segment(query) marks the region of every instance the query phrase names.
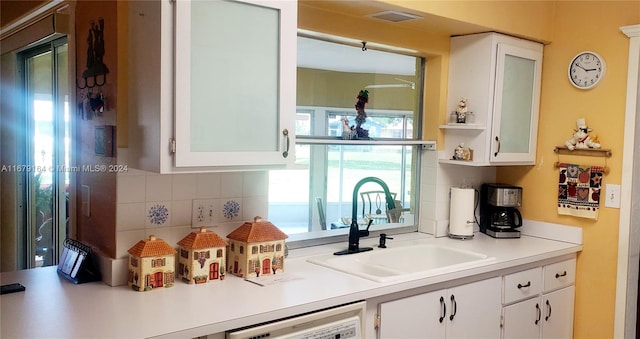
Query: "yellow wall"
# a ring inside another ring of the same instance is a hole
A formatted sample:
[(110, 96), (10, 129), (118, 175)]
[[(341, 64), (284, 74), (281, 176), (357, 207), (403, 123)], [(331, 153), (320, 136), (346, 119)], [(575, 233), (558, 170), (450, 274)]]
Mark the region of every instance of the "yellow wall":
[[(612, 338), (613, 332), (619, 210), (605, 207), (602, 202), (598, 221), (557, 215), (557, 173), (552, 164), (559, 159), (553, 151), (554, 146), (561, 145), (570, 138), (577, 118), (584, 117), (605, 148), (611, 148), (613, 156), (605, 161), (612, 171), (604, 179), (604, 183), (621, 184), (623, 132), (629, 39), (618, 30), (620, 26), (640, 23), (640, 2), (622, 2), (600, 1), (596, 2), (557, 2), (554, 12), (552, 42), (545, 47), (543, 65), (541, 103), (538, 139), (537, 165), (533, 167), (498, 169), (498, 180), (522, 186), (524, 195), (522, 212), (527, 218), (555, 223), (582, 226), (584, 236), (584, 248), (578, 259), (576, 291), (575, 338)], [(567, 68), (570, 61), (577, 53), (586, 50), (595, 51), (605, 59), (607, 67), (605, 76), (599, 85), (590, 90), (579, 90), (570, 85), (567, 75)], [(605, 165), (604, 158), (561, 156), (560, 161), (589, 165)], [(590, 24), (582, 24), (585, 20)]]
[[(437, 16), (440, 25), (436, 28), (457, 35), (456, 29), (467, 30), (466, 22), (482, 29), (498, 31), (545, 42), (538, 142), (537, 166), (507, 167), (498, 169), (497, 180), (522, 186), (524, 195), (522, 213), (529, 219), (583, 227), (584, 249), (578, 258), (578, 271), (576, 287), (575, 338), (612, 338), (613, 330), (619, 210), (602, 207), (597, 221), (557, 215), (557, 171), (552, 165), (558, 159), (552, 149), (570, 138), (577, 118), (584, 117), (605, 148), (612, 148), (613, 155), (606, 163), (612, 170), (604, 179), (604, 183), (620, 184), (623, 140), (622, 134), (625, 104), (628, 38), (619, 31), (619, 27), (640, 23), (640, 1), (438, 1), (384, 0), (368, 6), (378, 10), (407, 8), (406, 12)], [(425, 139), (441, 138), (437, 126), (446, 116), (446, 96), (448, 65), (448, 35), (431, 34), (415, 30), (406, 30), (363, 18), (364, 10), (350, 4), (329, 3), (301, 0), (299, 22), (299, 27), (324, 32), (415, 49), (428, 60), (425, 88)], [(567, 68), (570, 61), (577, 53), (586, 50), (592, 50), (603, 56), (607, 63), (606, 76), (597, 87), (587, 91), (575, 89), (568, 81)], [(604, 165), (604, 159), (564, 156), (559, 160), (587, 164)], [(354, 14), (349, 17), (343, 13)]]

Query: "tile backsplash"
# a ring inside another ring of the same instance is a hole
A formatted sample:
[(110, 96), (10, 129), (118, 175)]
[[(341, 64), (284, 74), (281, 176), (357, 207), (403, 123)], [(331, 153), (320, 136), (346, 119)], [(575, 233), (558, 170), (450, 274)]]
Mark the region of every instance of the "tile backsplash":
[[(129, 168), (127, 172), (119, 173), (117, 179), (116, 258), (125, 258), (129, 248), (139, 241), (153, 234), (163, 239), (169, 243), (174, 244), (196, 228), (206, 223), (200, 221), (206, 212), (207, 226), (214, 225), (211, 229), (223, 237), (244, 222), (258, 215), (266, 217), (268, 210), (268, 171), (248, 172), (188, 174), (158, 174)], [(203, 216), (199, 220), (197, 212), (201, 201), (207, 202), (202, 209)]]
[(495, 167), (485, 167), (467, 166), (447, 164), (441, 164), (437, 161), (439, 152), (429, 151), (423, 151), (421, 174), (420, 195), (420, 208), (419, 231), (431, 234), (438, 237), (447, 235), (447, 230), (449, 221), (450, 201), (450, 191), (451, 187), (472, 187), (479, 190), (482, 183), (489, 182), (495, 182)]
[[(111, 266), (103, 280), (110, 285), (119, 285), (126, 284), (127, 250), (140, 240), (147, 238), (152, 234), (174, 245), (195, 228), (204, 225), (224, 237), (244, 222), (251, 220), (258, 215), (268, 218), (268, 171), (248, 172), (182, 174), (158, 174), (134, 169), (130, 169), (126, 172), (119, 173), (117, 178), (116, 253), (116, 260), (104, 258), (103, 266)], [(495, 167), (480, 168), (468, 166), (442, 165), (438, 163), (438, 152), (430, 151), (423, 151), (420, 191), (420, 210), (419, 231), (445, 237), (449, 216), (449, 192), (451, 187), (464, 185), (479, 188), (481, 183), (495, 181)]]

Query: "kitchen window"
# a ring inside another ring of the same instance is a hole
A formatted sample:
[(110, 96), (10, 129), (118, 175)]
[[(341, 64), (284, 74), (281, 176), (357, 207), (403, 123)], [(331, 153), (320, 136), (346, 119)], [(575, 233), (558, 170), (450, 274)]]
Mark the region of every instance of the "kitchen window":
[[(418, 177), (420, 127), (424, 58), (369, 49), (363, 51), (361, 47), (303, 37), (298, 38), (298, 83), (296, 125), (296, 164), (294, 169), (269, 171), (269, 219), (289, 235), (301, 235), (345, 228), (352, 213), (353, 188), (360, 179), (370, 176), (382, 178), (403, 208), (403, 221), (399, 226), (416, 228), (415, 217)], [(371, 140), (342, 140), (343, 118), (348, 119), (349, 126), (355, 126), (356, 111), (354, 106), (359, 90), (368, 90), (369, 101), (365, 108), (367, 119), (361, 128), (368, 129)], [(384, 210), (383, 201), (374, 199), (369, 210), (358, 197), (358, 218)], [(366, 184), (359, 191), (382, 190), (380, 186)]]

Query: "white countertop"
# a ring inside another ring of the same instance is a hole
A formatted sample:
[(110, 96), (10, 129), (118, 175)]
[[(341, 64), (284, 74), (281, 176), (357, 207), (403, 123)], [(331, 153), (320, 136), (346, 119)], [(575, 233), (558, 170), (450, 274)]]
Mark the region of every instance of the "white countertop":
[[(503, 270), (578, 252), (582, 245), (527, 236), (516, 239), (495, 239), (478, 232), (472, 240), (457, 240), (446, 238), (435, 238), (419, 233), (395, 235), (386, 244), (390, 248), (403, 242), (435, 243), (481, 253), (497, 258), (479, 266), (413, 280), (382, 283), (372, 281), (306, 262), (307, 256), (330, 253), (347, 247), (342, 243), (293, 250), (285, 262), (286, 275), (297, 279), (266, 286), (260, 286), (228, 274), (225, 280), (206, 284), (190, 285), (177, 280), (173, 287), (143, 292), (134, 292), (126, 286), (111, 287), (101, 282), (74, 285), (58, 275), (55, 267), (0, 273), (0, 283), (5, 284), (18, 282), (26, 286), (26, 291), (0, 296), (0, 338), (140, 338), (160, 336), (182, 338), (201, 336), (359, 300), (364, 300), (406, 290), (495, 271)], [(361, 246), (374, 246), (374, 251), (385, 251), (376, 247), (377, 239), (361, 239)]]

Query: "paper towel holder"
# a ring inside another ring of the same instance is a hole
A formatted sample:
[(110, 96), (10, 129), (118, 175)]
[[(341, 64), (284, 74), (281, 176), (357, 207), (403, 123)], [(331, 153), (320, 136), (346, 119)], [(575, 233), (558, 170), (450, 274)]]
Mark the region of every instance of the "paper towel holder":
[(449, 237), (455, 239), (472, 239), (474, 236), (474, 226), (476, 223), (475, 212), (478, 206), (479, 192), (473, 188), (465, 188), (451, 187), (450, 214), (448, 232), (447, 231)]

